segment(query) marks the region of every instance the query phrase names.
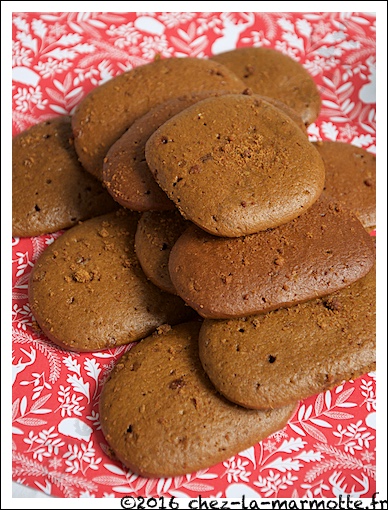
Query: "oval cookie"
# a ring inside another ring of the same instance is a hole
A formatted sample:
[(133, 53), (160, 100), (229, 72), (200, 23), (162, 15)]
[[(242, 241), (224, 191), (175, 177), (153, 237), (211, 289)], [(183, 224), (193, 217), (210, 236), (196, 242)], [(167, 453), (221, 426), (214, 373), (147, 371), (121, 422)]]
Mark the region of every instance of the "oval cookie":
[(80, 221), (116, 210), (118, 206), (98, 181), (82, 168), (75, 153), (70, 117), (64, 116), (36, 124), (12, 139), (12, 235), (22, 237), (35, 236), (54, 232), (71, 227)]
[(168, 269), (168, 263), (171, 250), (176, 241), (190, 224), (181, 215), (176, 209), (172, 211), (156, 212), (147, 212), (143, 213), (138, 223), (135, 239), (135, 251), (144, 272), (149, 279), (157, 286), (164, 291), (174, 294), (177, 293), (171, 281)]
[(373, 268), (365, 277), (345, 288), (325, 298), (318, 299), (286, 309), (277, 310), (264, 315), (251, 316), (245, 319), (221, 320), (204, 320), (199, 339), (200, 358), (207, 373), (218, 390), (232, 401), (249, 408), (258, 409), (277, 408), (324, 391), (338, 385), (343, 381), (353, 379), (365, 373), (375, 370), (376, 357), (375, 346), (375, 309), (375, 271)]
[(178, 294), (203, 317), (214, 318), (240, 317), (288, 306), (336, 291), (367, 274), (374, 264), (375, 250), (373, 240), (355, 216), (337, 203), (321, 198), (306, 214), (278, 228), (236, 239), (221, 239), (192, 227), (185, 231), (172, 248), (169, 261), (169, 274)]
[(190, 94), (171, 99), (157, 106), (135, 121), (129, 128), (112, 146), (104, 159), (103, 168), (103, 181), (108, 191), (116, 201), (126, 208), (139, 211), (161, 211), (175, 209), (174, 204), (156, 182), (147, 164), (145, 157), (145, 144), (154, 131), (169, 119), (192, 104), (218, 92), (204, 91), (203, 92)]
[(340, 201), (349, 208), (353, 210), (365, 228), (370, 230), (376, 226), (376, 156), (366, 151), (365, 149), (341, 142), (319, 141), (314, 144), (321, 156), (325, 166), (326, 177), (324, 190), (333, 198)]
[(293, 121), (285, 114), (268, 102), (254, 96), (233, 94), (206, 99), (186, 109), (162, 125), (149, 139), (146, 145), (146, 160), (156, 180), (185, 217), (212, 234), (225, 237), (237, 237), (275, 227), (291, 220), (304, 212), (317, 200), (324, 186), (324, 167), (320, 155)]
[[(129, 209), (139, 211), (148, 211), (169, 210), (175, 207), (173, 203), (156, 182), (147, 164), (145, 156), (145, 146), (148, 139), (162, 124), (181, 111), (207, 97), (223, 95), (229, 93), (224, 91), (204, 91), (171, 99), (157, 106), (135, 121), (129, 128), (112, 146), (104, 159), (103, 168), (103, 181), (108, 191), (117, 202)], [(265, 97), (264, 99), (283, 111), (306, 133), (304, 124), (293, 110), (278, 100)]]
[(178, 325), (162, 335), (148, 337), (133, 348), (120, 359), (103, 388), (100, 400), (100, 420), (103, 433), (116, 457), (133, 472), (150, 477), (170, 477), (186, 474), (212, 466), (249, 447), (285, 426), (295, 408), (295, 404), (276, 410), (263, 412), (246, 409), (231, 403), (219, 395), (204, 372), (198, 356), (198, 334), (200, 325), (196, 323)]
[(318, 116), (321, 106), (321, 100), (319, 91), (313, 79), (302, 65), (288, 56), (273, 49), (261, 47), (251, 47), (249, 48), (240, 48), (213, 56), (212, 60), (219, 62), (231, 70), (255, 93), (279, 99), (293, 109), (299, 114), (306, 125), (311, 124)]
[(37, 322), (48, 338), (61, 347), (78, 351), (94, 351), (125, 344), (141, 339), (151, 333), (159, 326), (165, 323), (174, 324), (184, 321), (192, 316), (192, 310), (179, 298), (163, 292), (147, 280), (140, 266), (134, 251), (134, 240), (139, 214), (122, 211), (92, 219), (66, 232), (45, 250), (36, 263), (30, 277), (29, 292), (30, 305)]
[(112, 145), (129, 127), (134, 121), (155, 106), (171, 98), (196, 91), (209, 90), (228, 90), (240, 92), (246, 88), (243, 82), (236, 77), (232, 71), (217, 62), (204, 59), (188, 58), (171, 58), (158, 60), (131, 70), (108, 81), (92, 90), (79, 105), (73, 117), (73, 127), (75, 138), (75, 147), (81, 162), (88, 171), (102, 180), (103, 159)]

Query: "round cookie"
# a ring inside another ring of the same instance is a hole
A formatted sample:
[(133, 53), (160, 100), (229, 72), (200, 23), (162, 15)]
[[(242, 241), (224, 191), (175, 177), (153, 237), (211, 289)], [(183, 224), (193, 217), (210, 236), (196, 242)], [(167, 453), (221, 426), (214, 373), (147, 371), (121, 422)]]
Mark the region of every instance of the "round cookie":
[(112, 146), (104, 159), (103, 168), (103, 181), (108, 191), (116, 201), (126, 208), (139, 211), (160, 211), (175, 209), (175, 205), (167, 196), (157, 183), (148, 167), (145, 157), (145, 144), (154, 131), (169, 119), (189, 106), (211, 95), (216, 95), (217, 91), (202, 91), (204, 92), (189, 94), (171, 99), (158, 105), (134, 122), (128, 129)]
[(365, 277), (345, 288), (325, 298), (318, 299), (286, 309), (277, 310), (263, 315), (252, 316), (245, 319), (221, 320), (204, 320), (199, 337), (199, 354), (204, 368), (215, 386), (226, 398), (240, 405), (255, 409), (277, 408), (324, 391), (375, 369), (376, 363), (375, 341), (376, 333), (376, 304), (375, 300), (376, 284), (375, 270), (373, 268)]
[(281, 225), (302, 214), (317, 200), (324, 186), (324, 166), (320, 155), (293, 121), (276, 107), (255, 96), (233, 94), (209, 98), (199, 102), (181, 112), (158, 128), (146, 143), (146, 160), (156, 180), (185, 217), (213, 235), (228, 237), (238, 237)]
[(147, 212), (143, 213), (138, 223), (135, 239), (135, 251), (144, 272), (149, 279), (157, 286), (164, 291), (174, 294), (177, 293), (171, 281), (168, 269), (168, 263), (171, 249), (177, 240), (189, 225), (189, 224), (176, 209), (172, 211), (156, 212)]
[(135, 68), (112, 79), (97, 87), (86, 96), (79, 105), (73, 116), (73, 129), (75, 137), (75, 147), (81, 162), (88, 171), (102, 180), (102, 172), (103, 160), (109, 149), (131, 125), (138, 118), (155, 106), (171, 98), (196, 91), (209, 90), (230, 90), (236, 92), (241, 92), (246, 88), (243, 82), (236, 77), (232, 71), (218, 63), (209, 60), (196, 58), (170, 58), (156, 60), (151, 63)]
[(332, 141), (320, 141), (313, 143), (320, 154), (324, 163), (326, 176), (324, 191), (335, 199), (340, 201), (349, 208), (353, 210), (366, 229), (371, 230), (376, 226), (376, 156), (362, 148), (354, 146), (350, 144)]
[(138, 213), (121, 211), (89, 220), (67, 231), (45, 250), (36, 263), (31, 274), (29, 288), (29, 300), (33, 315), (44, 333), (55, 343), (64, 348), (79, 351), (95, 351), (130, 343), (146, 336), (165, 323), (175, 324), (190, 318), (194, 312), (179, 298), (163, 292), (146, 279), (134, 252), (134, 240), (138, 219)]
[(278, 228), (235, 239), (219, 238), (208, 234), (195, 227), (189, 227), (176, 242), (171, 251), (169, 262), (169, 274), (178, 294), (204, 318), (224, 318), (241, 317), (288, 306), (332, 293), (366, 275), (373, 266), (375, 258), (375, 249), (373, 241), (354, 214), (327, 198), (321, 198), (304, 215)]
[(52, 119), (35, 125), (13, 138), (12, 143), (12, 235), (20, 237), (35, 236), (54, 232), (71, 227), (80, 221), (116, 210), (118, 206), (98, 181), (82, 168), (75, 153), (70, 116), (65, 116)]
[(238, 76), (255, 93), (279, 99), (298, 113), (306, 125), (311, 124), (318, 116), (321, 106), (321, 100), (319, 91), (313, 79), (302, 65), (288, 56), (271, 48), (257, 47), (240, 48), (213, 56), (212, 59), (226, 66)]
[[(158, 105), (134, 122), (128, 129), (112, 146), (104, 159), (103, 168), (103, 181), (108, 191), (116, 201), (123, 206), (132, 210), (143, 211), (169, 210), (176, 207), (156, 182), (147, 164), (145, 156), (145, 146), (148, 139), (161, 125), (181, 111), (207, 97), (227, 94), (227, 91), (204, 91), (173, 98)], [(307, 135), (305, 127), (300, 118), (293, 110), (276, 99), (264, 97), (262, 99), (274, 105), (288, 115)], [(243, 93), (252, 95), (248, 90)]]
[(107, 442), (117, 458), (134, 473), (149, 477), (171, 477), (205, 469), (242, 451), (284, 427), (294, 412), (295, 404), (276, 410), (263, 412), (246, 409), (231, 403), (219, 395), (204, 372), (198, 356), (198, 336), (200, 324), (196, 323), (182, 324), (159, 336), (148, 337), (134, 347), (120, 359), (103, 387), (100, 399), (100, 423)]

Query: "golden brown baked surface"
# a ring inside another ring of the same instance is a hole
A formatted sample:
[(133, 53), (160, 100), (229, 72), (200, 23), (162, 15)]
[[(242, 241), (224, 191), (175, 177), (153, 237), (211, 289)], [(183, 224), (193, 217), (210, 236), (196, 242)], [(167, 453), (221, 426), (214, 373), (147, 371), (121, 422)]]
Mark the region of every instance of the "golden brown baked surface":
[(159, 326), (165, 323), (173, 324), (188, 320), (192, 315), (192, 310), (184, 304), (180, 298), (163, 292), (146, 279), (134, 251), (134, 240), (139, 214), (132, 212), (121, 210), (115, 213), (92, 219), (66, 232), (45, 250), (36, 263), (30, 277), (29, 300), (34, 316), (45, 334), (55, 343), (64, 348), (81, 351), (94, 351), (125, 344), (141, 339), (151, 333)]
[(12, 232), (13, 236), (27, 237), (50, 233), (73, 226), (79, 221), (110, 212), (118, 208), (118, 206), (99, 182), (83, 169), (75, 153), (70, 116), (62, 116), (35, 125), (12, 139)]
[(227, 92), (219, 91), (204, 91), (188, 94), (170, 99), (156, 106), (134, 122), (128, 129), (112, 146), (104, 159), (103, 168), (103, 181), (112, 197), (123, 206), (132, 210), (143, 211), (149, 211), (170, 210), (175, 208), (173, 202), (169, 200), (165, 193), (156, 182), (147, 164), (145, 157), (145, 144), (154, 131), (169, 119), (189, 106), (207, 97)]
[(199, 323), (187, 323), (174, 327), (165, 333), (145, 338), (120, 359), (103, 388), (100, 400), (100, 418), (102, 430), (116, 457), (133, 472), (150, 477), (168, 477), (190, 473), (214, 465), (247, 448), (274, 432), (283, 428), (295, 409), (295, 404), (273, 411), (258, 411), (245, 409), (232, 403), (220, 396), (204, 372), (198, 356), (198, 343)]
[(323, 141), (313, 143), (321, 156), (325, 166), (325, 185), (324, 190), (327, 194), (335, 199), (340, 201), (355, 213), (366, 229), (371, 229), (376, 226), (376, 156), (362, 148), (347, 143)]
[(169, 269), (171, 279), (178, 294), (204, 318), (223, 318), (242, 317), (291, 305), (334, 292), (367, 274), (375, 262), (375, 249), (373, 241), (356, 216), (337, 202), (322, 197), (306, 213), (282, 226), (266, 231), (239, 238), (230, 239), (213, 236), (195, 227), (189, 227), (176, 242), (170, 254)]
[(261, 409), (276, 408), (321, 392), (375, 369), (376, 359), (376, 323), (375, 319), (376, 297), (376, 278), (374, 268), (364, 278), (329, 296), (292, 307), (242, 319), (226, 320), (204, 320), (199, 337), (199, 350), (202, 363), (208, 375), (218, 390), (232, 401), (250, 408)]
[(146, 144), (146, 160), (156, 180), (185, 217), (212, 234), (227, 237), (236, 237), (275, 227), (289, 221), (303, 213), (317, 200), (324, 186), (324, 167), (321, 157), (302, 131), (285, 113), (257, 96), (233, 94), (208, 98), (184, 110), (165, 123), (151, 136)]
[(224, 65), (234, 72), (254, 93), (279, 99), (296, 111), (306, 125), (311, 124), (318, 116), (321, 106), (320, 93), (313, 79), (300, 63), (280, 52), (269, 48), (259, 47), (241, 48), (213, 56), (212, 59)]
[(164, 291), (176, 294), (176, 290), (172, 283), (169, 273), (168, 266), (169, 258), (171, 250), (176, 241), (184, 231), (190, 224), (181, 215), (176, 209), (172, 211), (151, 211), (143, 213), (139, 221), (135, 238), (135, 251), (144, 272), (149, 279), (157, 286)]
[(209, 60), (196, 58), (170, 58), (157, 60), (151, 63), (137, 67), (110, 80), (91, 91), (79, 105), (73, 117), (73, 127), (76, 151), (84, 167), (95, 176), (102, 180), (102, 172), (103, 160), (111, 146), (132, 124), (135, 120), (143, 115), (156, 105), (174, 97), (193, 92), (211, 89), (230, 90), (237, 92), (242, 92), (246, 86), (232, 71), (217, 62)]

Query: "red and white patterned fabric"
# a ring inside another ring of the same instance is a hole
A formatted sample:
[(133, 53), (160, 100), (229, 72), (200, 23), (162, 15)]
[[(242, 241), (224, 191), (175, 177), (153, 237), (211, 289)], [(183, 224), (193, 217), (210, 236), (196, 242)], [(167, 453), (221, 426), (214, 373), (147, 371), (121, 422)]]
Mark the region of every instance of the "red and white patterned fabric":
[[(129, 347), (83, 354), (62, 350), (54, 345), (37, 329), (28, 301), (28, 280), (31, 269), (42, 251), (59, 236), (61, 232), (51, 235), (13, 240), (12, 269), (12, 369), (13, 479), (50, 495), (67, 498), (119, 498), (125, 496), (212, 497), (297, 498), (332, 498), (344, 493), (357, 497), (370, 497), (376, 490), (375, 461), (376, 455), (375, 374), (371, 373), (301, 402), (297, 412), (285, 429), (220, 464), (190, 475), (166, 479), (146, 479), (131, 473), (107, 456), (107, 446), (99, 425), (98, 400), (102, 385), (116, 361)], [(367, 13), (254, 13), (180, 12), (80, 13), (12, 13), (13, 57), (13, 135), (50, 117), (73, 112), (80, 100), (94, 87), (127, 70), (151, 61), (156, 57), (191, 56), (202, 57), (244, 46), (271, 46), (301, 62), (314, 78), (322, 94), (322, 112), (309, 129), (310, 140), (336, 140), (353, 144), (375, 153), (375, 127), (376, 17)]]

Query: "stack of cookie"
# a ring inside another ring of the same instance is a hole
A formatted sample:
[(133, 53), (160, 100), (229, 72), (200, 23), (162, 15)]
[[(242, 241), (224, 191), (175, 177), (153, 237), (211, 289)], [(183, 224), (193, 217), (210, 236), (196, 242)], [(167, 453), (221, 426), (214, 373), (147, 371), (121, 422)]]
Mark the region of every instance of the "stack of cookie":
[[(375, 224), (375, 157), (361, 149), (335, 142), (309, 142), (305, 128), (319, 115), (320, 97), (314, 82), (300, 64), (271, 49), (249, 48), (225, 53), (210, 59), (165, 59), (134, 69), (96, 88), (81, 102), (71, 121), (74, 143), (69, 143), (70, 119), (60, 119), (32, 128), (14, 140), (14, 193), (29, 193), (22, 210), (14, 211), (14, 235), (34, 235), (71, 227), (44, 252), (32, 271), (29, 289), (31, 308), (43, 332), (61, 347), (81, 351), (98, 350), (142, 340), (120, 359), (104, 387), (100, 399), (101, 427), (115, 456), (134, 472), (153, 477), (175, 476), (206, 468), (260, 441), (286, 424), (298, 401), (375, 369), (375, 246), (368, 232)], [(61, 177), (70, 161), (74, 171), (60, 190)], [(53, 190), (49, 200), (44, 199), (42, 189)], [(64, 154), (55, 164), (50, 154)], [(44, 167), (44, 172), (33, 172), (36, 164)], [(86, 191), (90, 205), (84, 208)]]

